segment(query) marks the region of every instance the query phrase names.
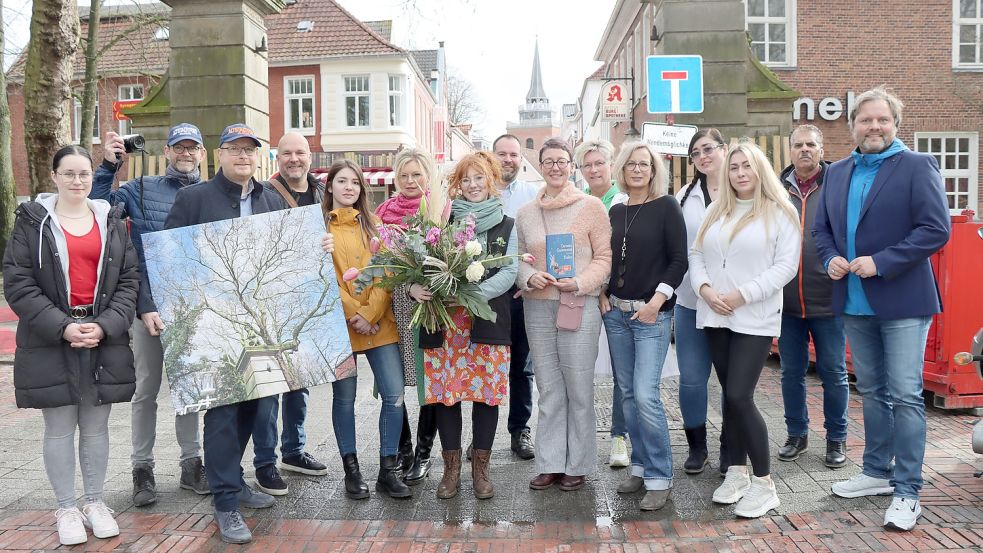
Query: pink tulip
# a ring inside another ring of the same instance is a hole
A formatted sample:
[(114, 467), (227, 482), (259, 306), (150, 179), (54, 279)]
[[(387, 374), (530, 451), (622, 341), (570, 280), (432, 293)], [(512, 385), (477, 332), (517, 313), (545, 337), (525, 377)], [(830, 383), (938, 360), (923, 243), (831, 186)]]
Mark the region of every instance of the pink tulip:
[(379, 250), (381, 245), (380, 239), (374, 236), (369, 243), (369, 250), (372, 254), (376, 254)]
[(360, 271), (353, 267), (346, 270), (343, 274), (343, 281), (350, 282), (359, 277)]
[(529, 253), (525, 253), (521, 255), (521, 259), (522, 261), (528, 263), (526, 264), (531, 264), (535, 263), (536, 259), (532, 254)]

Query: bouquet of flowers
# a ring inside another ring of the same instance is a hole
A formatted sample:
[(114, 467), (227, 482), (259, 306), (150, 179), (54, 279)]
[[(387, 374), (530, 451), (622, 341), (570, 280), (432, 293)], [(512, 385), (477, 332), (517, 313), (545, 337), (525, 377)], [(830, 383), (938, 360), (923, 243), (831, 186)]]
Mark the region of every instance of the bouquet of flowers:
[[(431, 332), (454, 325), (447, 308), (456, 305), (463, 307), (470, 316), (495, 321), (496, 314), (479, 294), (479, 283), (487, 270), (507, 265), (512, 257), (507, 255), (493, 256), (483, 252), (482, 244), (475, 240), (475, 222), (473, 216), (449, 223), (434, 221), (427, 217), (426, 199), (423, 199), (418, 213), (406, 219), (406, 230), (396, 226), (384, 225), (379, 228), (380, 238), (373, 238), (369, 247), (373, 255), (369, 265), (361, 269), (349, 268), (342, 276), (346, 282), (355, 281), (356, 292), (361, 293), (367, 286), (379, 286), (391, 289), (399, 285), (419, 284), (429, 288), (433, 298), (415, 306), (410, 325), (419, 325)], [(522, 254), (527, 261), (532, 262), (532, 255)]]

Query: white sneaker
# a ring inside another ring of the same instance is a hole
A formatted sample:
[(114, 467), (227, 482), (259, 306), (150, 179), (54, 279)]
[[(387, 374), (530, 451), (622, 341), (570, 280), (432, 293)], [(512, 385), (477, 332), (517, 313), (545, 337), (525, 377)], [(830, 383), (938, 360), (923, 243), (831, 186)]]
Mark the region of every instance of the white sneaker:
[(770, 479), (760, 478), (752, 476), (750, 486), (738, 503), (734, 511), (737, 516), (748, 518), (758, 518), (765, 515), (770, 510), (779, 507), (780, 503), (774, 484)]
[(626, 441), (623, 436), (615, 436), (612, 439), (609, 461), (610, 468), (629, 467), (630, 461)]
[(740, 465), (733, 465), (728, 468), (724, 481), (713, 493), (712, 500), (714, 503), (725, 504), (730, 504), (737, 503), (745, 494), (751, 485), (748, 471), (746, 466)]
[(62, 545), (73, 545), (85, 543), (87, 540), (87, 535), (84, 524), (84, 517), (77, 507), (73, 507), (68, 509), (62, 508), (57, 510), (55, 514), (57, 521), (57, 527), (59, 540)]
[(894, 497), (891, 504), (888, 508), (885, 515), (884, 522), (885, 527), (908, 531), (914, 528), (921, 513), (920, 500), (900, 497)]
[(82, 509), (86, 519), (85, 523), (92, 529), (94, 535), (98, 538), (107, 538), (116, 536), (120, 533), (118, 525), (112, 516), (114, 512), (102, 502), (98, 501), (87, 504)]
[(892, 495), (894, 491), (894, 487), (890, 485), (890, 480), (875, 478), (862, 473), (853, 477), (848, 480), (834, 483), (831, 487), (831, 491), (834, 495), (845, 498), (853, 498), (869, 496), (875, 496)]

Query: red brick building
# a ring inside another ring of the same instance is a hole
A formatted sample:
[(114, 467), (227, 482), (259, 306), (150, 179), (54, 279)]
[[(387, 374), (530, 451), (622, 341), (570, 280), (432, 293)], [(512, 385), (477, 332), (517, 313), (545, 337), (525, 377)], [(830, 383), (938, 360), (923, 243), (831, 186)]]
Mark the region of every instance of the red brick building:
[[(660, 54), (701, 54), (704, 58), (705, 89), (726, 82), (725, 91), (719, 88), (709, 96), (698, 126), (720, 126), (728, 135), (739, 133), (773, 135), (777, 132), (753, 120), (759, 114), (753, 106), (781, 96), (782, 87), (794, 89), (802, 98), (785, 100), (779, 110), (789, 112), (781, 127), (812, 122), (824, 132), (827, 161), (845, 157), (853, 146), (846, 123), (850, 99), (872, 87), (885, 84), (906, 103), (898, 137), (914, 150), (932, 153), (938, 158), (953, 211), (968, 207), (980, 213), (983, 208), (983, 177), (979, 161), (983, 151), (979, 133), (983, 130), (983, 0), (896, 0), (892, 2), (859, 2), (848, 0), (693, 0), (684, 3), (667, 0), (617, 0), (598, 49), (598, 61), (612, 68), (613, 74), (634, 74), (636, 127), (646, 121), (665, 122), (665, 116), (646, 114), (647, 91), (646, 56)], [(745, 33), (752, 55), (768, 69), (760, 71), (742, 61), (743, 51), (720, 51), (721, 37)], [(600, 123), (583, 131), (621, 142), (627, 125)], [(719, 104), (736, 94), (745, 94), (748, 101), (720, 114)], [(590, 121), (589, 102), (583, 102), (583, 121)], [(778, 79), (770, 85), (761, 79)]]

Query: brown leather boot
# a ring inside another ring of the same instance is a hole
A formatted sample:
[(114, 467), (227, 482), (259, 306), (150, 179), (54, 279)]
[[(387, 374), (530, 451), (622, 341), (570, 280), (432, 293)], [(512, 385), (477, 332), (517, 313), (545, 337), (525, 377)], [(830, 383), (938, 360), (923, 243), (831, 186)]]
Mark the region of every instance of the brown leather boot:
[(491, 450), (484, 450), (474, 449), (472, 460), (472, 468), (473, 488), (475, 497), (479, 499), (487, 499), (494, 497), (494, 489), (489, 477), (489, 466)]
[(439, 499), (448, 499), (457, 495), (460, 483), (461, 455), (461, 449), (449, 450), (442, 451), (444, 466), (443, 474), (438, 486), (436, 494)]

